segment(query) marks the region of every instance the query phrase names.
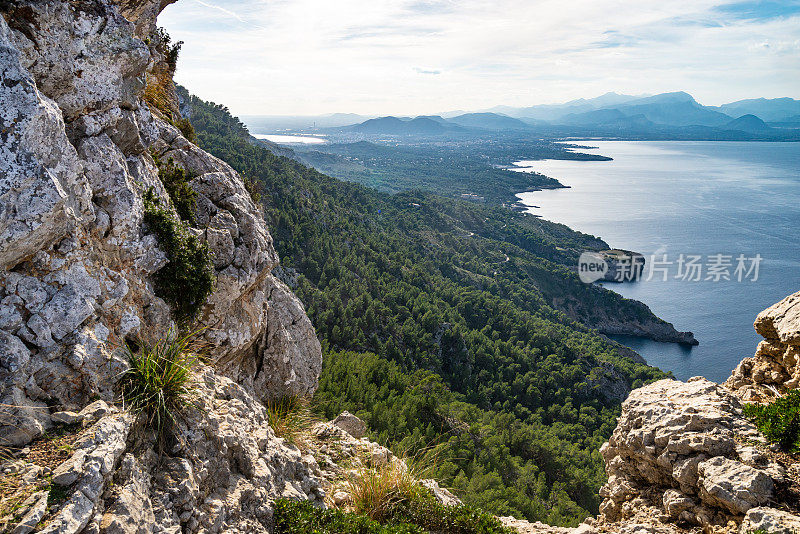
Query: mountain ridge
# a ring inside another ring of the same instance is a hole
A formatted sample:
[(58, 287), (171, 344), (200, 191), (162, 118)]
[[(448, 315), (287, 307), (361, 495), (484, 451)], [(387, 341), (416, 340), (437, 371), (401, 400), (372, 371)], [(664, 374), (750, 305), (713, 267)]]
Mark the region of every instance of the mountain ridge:
[[(721, 106), (703, 106), (687, 92), (677, 91), (645, 96), (634, 96), (609, 93), (593, 99), (577, 99), (563, 104), (536, 106), (525, 108), (495, 107), (494, 111), (401, 118), (391, 116), (370, 120), (348, 127), (352, 132), (377, 135), (469, 135), (478, 135), (482, 132), (533, 132), (572, 136), (625, 135), (635, 138), (674, 139), (800, 140), (800, 133), (792, 126), (795, 115), (789, 114), (800, 109), (800, 102), (789, 98), (744, 100)], [(722, 110), (734, 111), (756, 109), (771, 118), (778, 117), (787, 124), (777, 122), (772, 126), (758, 124), (763, 118), (754, 113), (725, 114)], [(434, 117), (441, 128), (432, 125), (415, 127), (413, 120)], [(736, 120), (744, 115), (751, 115), (756, 119)]]

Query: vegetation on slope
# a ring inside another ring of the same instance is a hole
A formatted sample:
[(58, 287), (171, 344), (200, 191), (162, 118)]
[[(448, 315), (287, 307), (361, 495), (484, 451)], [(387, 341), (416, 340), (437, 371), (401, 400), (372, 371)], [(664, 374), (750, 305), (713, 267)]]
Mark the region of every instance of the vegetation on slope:
[(759, 430), (771, 441), (776, 443), (785, 451), (795, 453), (800, 452), (800, 390), (795, 389), (789, 391), (786, 395), (778, 398), (771, 403), (766, 405), (754, 404), (748, 404), (744, 406), (744, 414), (754, 422)]
[(606, 383), (622, 382), (633, 387), (663, 376), (661, 372), (624, 357), (616, 345), (552, 307), (555, 298), (568, 298), (583, 304), (587, 316), (595, 309), (632, 318), (642, 309), (606, 290), (581, 284), (568, 268), (582, 249), (603, 246), (602, 242), (564, 227), (501, 209), (481, 206), (414, 191), (391, 195), (328, 177), (289, 159), (276, 156), (250, 138), (244, 126), (223, 107), (190, 97), (191, 118), (201, 146), (262, 185), (265, 213), (286, 276), (305, 305), (324, 347), (325, 358), (317, 402), (328, 418), (345, 408), (365, 418), (379, 441), (413, 451), (434, 446), (440, 460), (435, 477), (457, 490), (467, 503), (495, 513), (572, 526), (599, 508), (597, 492), (605, 477), (598, 449), (612, 431), (620, 404), (604, 395)]
[(151, 189), (144, 194), (144, 221), (147, 226), (157, 237), (160, 245), (165, 252), (169, 262), (154, 274), (156, 294), (167, 301), (171, 305), (174, 315), (181, 321), (191, 320), (199, 311), (213, 290), (216, 278), (212, 253), (207, 245), (189, 230), (187, 224), (177, 218), (167, 207), (162, 205)]
[[(301, 158), (320, 171), (335, 177), (369, 186), (385, 192), (395, 193), (411, 189), (433, 190), (444, 196), (456, 196), (470, 194), (494, 204), (505, 202), (514, 202), (516, 193), (544, 188), (563, 187), (557, 180), (540, 174), (515, 172), (491, 164), (486, 153), (494, 148), (489, 142), (475, 151), (465, 150), (459, 142), (453, 146), (437, 143), (414, 146), (392, 144), (388, 146), (376, 143), (362, 141), (354, 143), (339, 143), (324, 146), (300, 153)], [(571, 153), (561, 150), (559, 155), (568, 157)]]
[(317, 508), (307, 501), (301, 502), (286, 500), (278, 500), (275, 505), (276, 534), (305, 534), (311, 532), (322, 534), (423, 534), (429, 532), (445, 532), (449, 534), (514, 534), (511, 530), (503, 526), (497, 518), (468, 506), (445, 506), (437, 502), (428, 491), (420, 487), (420, 492), (414, 498), (395, 503), (391, 518), (381, 522), (356, 513), (348, 513), (333, 509), (325, 510)]

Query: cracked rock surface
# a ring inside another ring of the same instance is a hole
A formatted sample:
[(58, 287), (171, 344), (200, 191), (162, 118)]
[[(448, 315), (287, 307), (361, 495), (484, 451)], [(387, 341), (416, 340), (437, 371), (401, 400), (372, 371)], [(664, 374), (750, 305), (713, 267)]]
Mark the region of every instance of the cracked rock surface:
[(602, 532), (623, 532), (636, 523), (655, 532), (683, 532), (682, 528), (746, 534), (761, 529), (768, 533), (791, 532), (784, 525), (800, 524), (800, 462), (788, 455), (779, 455), (742, 412), (743, 402), (768, 402), (796, 386), (800, 373), (797, 352), (800, 347), (800, 293), (795, 293), (759, 314), (754, 327), (765, 339), (759, 345), (755, 356), (744, 360), (723, 385), (696, 376), (685, 383), (673, 380), (662, 380), (633, 391), (622, 406), (622, 414), (610, 439), (601, 449), (609, 480), (601, 490), (601, 513), (595, 526)]
[(279, 261), (260, 210), (252, 201), (238, 175), (228, 165), (188, 142), (175, 127), (153, 116), (142, 98), (146, 72), (161, 59), (143, 40), (145, 28), (155, 27), (155, 14), (169, 2), (35, 1), (12, 1), (0, 21), (0, 261), (0, 403), (7, 406), (0, 421), (0, 437), (6, 445), (22, 446), (51, 426), (51, 411), (77, 411), (96, 397), (112, 402), (114, 382), (125, 365), (111, 348), (138, 334), (163, 335), (172, 323), (171, 309), (154, 291), (152, 277), (169, 261), (143, 222), (143, 194), (151, 188), (164, 205), (170, 205), (151, 153), (178, 163), (193, 177), (190, 184), (197, 194), (196, 231), (213, 251), (217, 281), (195, 327), (202, 328), (217, 370), (230, 377), (260, 400), (313, 393), (321, 366), (321, 348), (300, 301), (270, 273)]
[[(273, 500), (287, 495), (321, 501), (324, 494), (314, 474), (314, 463), (271, 431), (262, 402), (289, 395), (309, 395), (316, 389), (322, 359), (318, 339), (300, 301), (271, 272), (280, 262), (260, 209), (251, 199), (236, 171), (186, 140), (174, 126), (155, 116), (143, 99), (147, 73), (164, 60), (151, 41), (158, 13), (173, 0), (9, 0), (0, 4), (0, 445), (14, 447), (23, 459), (12, 462), (8, 472), (26, 484), (48, 479), (63, 497), (55, 500), (53, 492), (34, 492), (22, 505), (11, 531), (73, 532), (270, 532)], [(144, 224), (143, 195), (150, 189), (164, 206), (171, 206), (152, 154), (185, 169), (198, 199), (193, 232), (208, 244), (214, 256), (216, 286), (196, 319), (212, 360), (198, 370), (196, 397), (175, 430), (176, 442), (159, 452), (153, 435), (114, 404), (118, 379), (128, 364), (115, 348), (137, 336), (160, 337), (174, 324), (172, 310), (154, 291), (153, 276), (169, 262), (155, 235)], [(24, 456), (30, 445), (37, 455), (47, 448), (44, 432), (76, 432), (69, 457), (51, 467), (36, 466), (41, 459)]]

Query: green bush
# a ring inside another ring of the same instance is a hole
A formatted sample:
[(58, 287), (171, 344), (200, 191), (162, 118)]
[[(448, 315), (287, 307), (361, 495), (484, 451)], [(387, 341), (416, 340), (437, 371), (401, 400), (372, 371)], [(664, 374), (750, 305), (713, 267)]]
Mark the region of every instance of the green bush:
[(264, 187), (262, 183), (253, 180), (245, 175), (241, 175), (242, 180), (247, 191), (254, 203), (257, 205), (261, 204), (262, 192), (264, 191)]
[(160, 53), (162, 53), (171, 73), (175, 72), (180, 51), (184, 42), (180, 41), (173, 43), (171, 37), (168, 33), (165, 28), (159, 27), (155, 31), (154, 36), (157, 43), (157, 48)]
[(438, 502), (429, 492), (419, 494), (418, 498), (406, 500), (394, 509), (390, 521), (397, 523), (407, 523), (420, 526), (428, 531), (439, 532), (446, 532), (450, 534), (511, 534), (513, 531), (503, 526), (495, 516), (466, 505), (452, 506), (446, 506)]
[(298, 502), (284, 499), (276, 501), (274, 515), (276, 534), (306, 534), (310, 533), (319, 534), (424, 534), (425, 530), (417, 526), (408, 524), (390, 525), (383, 525), (366, 517), (333, 509), (325, 510), (316, 507), (309, 501)]
[(171, 328), (165, 337), (154, 342), (142, 342), (136, 349), (125, 343), (124, 351), (130, 367), (122, 376), (121, 385), (123, 405), (137, 416), (144, 415), (147, 426), (156, 430), (159, 436), (163, 436), (165, 431), (174, 423), (178, 414), (189, 402), (194, 386), (191, 376), (191, 370), (198, 359), (198, 345), (192, 342), (196, 332), (180, 336), (175, 329)]
[(189, 185), (189, 181), (193, 178), (186, 170), (179, 166), (170, 158), (166, 161), (162, 161), (156, 154), (152, 154), (158, 170), (159, 178), (164, 186), (181, 220), (186, 222), (191, 225), (196, 225), (195, 211), (196, 207), (196, 193)]
[(796, 389), (790, 391), (784, 396), (767, 405), (747, 404), (744, 408), (744, 414), (755, 423), (758, 429), (770, 440), (779, 444), (782, 449), (789, 452), (800, 452), (800, 390)]
[(311, 532), (319, 534), (413, 534), (431, 532), (445, 532), (449, 534), (512, 534), (512, 530), (502, 526), (497, 518), (466, 506), (447, 507), (437, 502), (431, 497), (416, 501), (403, 509), (398, 511), (392, 521), (384, 525), (365, 516), (333, 509), (325, 510), (316, 507), (308, 501), (279, 500), (275, 504), (275, 534), (305, 534)]
[(144, 222), (157, 237), (169, 260), (167, 264), (154, 274), (156, 294), (172, 305), (174, 312), (179, 319), (190, 319), (195, 316), (213, 290), (215, 279), (213, 256), (209, 248), (166, 208), (158, 201), (151, 188), (144, 196)]
[(173, 125), (178, 128), (182, 135), (189, 141), (196, 144), (197, 142), (197, 138), (196, 133), (193, 126), (188, 118), (183, 118), (173, 121)]

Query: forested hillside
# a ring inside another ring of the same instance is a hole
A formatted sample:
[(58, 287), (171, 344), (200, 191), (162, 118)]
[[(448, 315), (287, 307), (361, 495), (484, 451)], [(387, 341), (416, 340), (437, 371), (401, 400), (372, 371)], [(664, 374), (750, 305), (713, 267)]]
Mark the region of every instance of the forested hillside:
[(605, 477), (598, 449), (610, 434), (619, 411), (619, 392), (663, 376), (661, 372), (628, 359), (619, 347), (551, 306), (556, 297), (582, 303), (586, 317), (597, 310), (634, 319), (650, 311), (607, 290), (582, 284), (565, 266), (573, 263), (581, 249), (605, 247), (605, 243), (557, 225), (498, 208), (483, 207), (416, 191), (389, 195), (358, 185), (330, 178), (254, 143), (241, 123), (223, 107), (186, 96), (200, 146), (231, 164), (255, 185), (282, 261), (281, 274), (305, 304), (325, 351), (324, 369), (314, 403), (329, 418), (345, 408), (363, 417), (379, 441), (414, 452), (427, 448), (435, 449), (437, 478), (457, 491), (466, 501), (501, 515), (512, 515), (572, 526), (599, 507), (597, 492)]

